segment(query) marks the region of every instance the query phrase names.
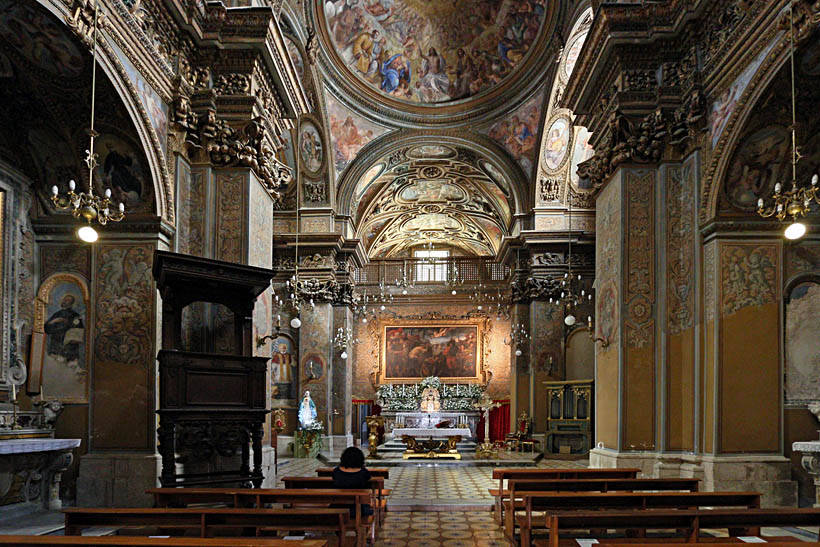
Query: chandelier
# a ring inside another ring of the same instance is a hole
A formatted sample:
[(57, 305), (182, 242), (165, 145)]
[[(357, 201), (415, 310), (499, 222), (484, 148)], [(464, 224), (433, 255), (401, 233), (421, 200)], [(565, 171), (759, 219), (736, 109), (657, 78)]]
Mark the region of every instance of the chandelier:
[[(583, 282), (581, 274), (573, 275), (572, 268), (572, 204), (569, 200), (569, 215), (568, 222), (569, 226), (568, 253), (567, 257), (568, 270), (560, 280), (560, 285), (561, 291), (559, 297), (550, 297), (549, 302), (561, 307), (565, 311), (564, 322), (569, 328), (573, 326), (577, 323), (576, 312), (577, 308), (584, 299), (592, 302), (592, 292), (587, 293), (586, 289), (583, 288)], [(589, 317), (587, 322), (591, 324), (591, 317)]]
[(77, 186), (74, 180), (69, 181), (69, 192), (65, 195), (61, 195), (57, 186), (52, 186), (51, 200), (57, 210), (70, 210), (75, 219), (82, 217), (88, 224), (77, 229), (77, 236), (85, 242), (92, 243), (98, 239), (98, 233), (91, 224), (95, 220), (101, 225), (105, 226), (109, 222), (119, 222), (124, 218), (125, 206), (121, 201), (116, 208), (111, 200), (111, 189), (106, 189), (103, 196), (94, 195), (94, 170), (98, 164), (98, 156), (95, 150), (95, 138), (100, 135), (94, 130), (96, 95), (97, 39), (99, 13), (99, 9), (95, 0), (93, 8), (94, 12), (92, 58), (91, 114), (88, 133), (90, 138), (89, 148), (86, 152), (85, 162), (89, 171), (88, 192), (75, 192)]
[(820, 205), (820, 194), (818, 194), (818, 174), (813, 175), (810, 186), (799, 187), (797, 179), (797, 164), (801, 156), (797, 145), (796, 128), (797, 123), (795, 77), (795, 53), (794, 0), (791, 1), (789, 9), (791, 92), (791, 103), (792, 114), (791, 137), (792, 150), (791, 167), (791, 188), (784, 191), (783, 185), (778, 182), (774, 189), (773, 202), (767, 204), (762, 197), (758, 199), (758, 214), (765, 219), (773, 216), (782, 222), (788, 218), (791, 222), (784, 232), (785, 238), (795, 240), (804, 236), (807, 230), (806, 225), (798, 220), (810, 212), (812, 200)]
[(341, 350), (341, 358), (345, 361), (348, 357), (348, 348), (361, 342), (359, 339), (354, 337), (352, 329), (348, 327), (339, 327), (337, 330), (333, 340), (333, 344), (335, 348)]
[(520, 357), (524, 353), (522, 349), (531, 337), (522, 323), (517, 323), (512, 326), (509, 336), (505, 337), (504, 342), (507, 345), (515, 348), (515, 356)]

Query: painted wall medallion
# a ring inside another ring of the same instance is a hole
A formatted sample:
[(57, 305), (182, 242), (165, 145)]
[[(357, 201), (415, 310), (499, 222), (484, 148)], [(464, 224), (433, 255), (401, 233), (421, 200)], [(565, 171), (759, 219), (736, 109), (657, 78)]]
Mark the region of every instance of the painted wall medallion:
[(572, 159), (570, 171), (571, 182), (576, 191), (591, 191), (593, 188), (591, 182), (587, 180), (581, 180), (577, 173), (577, 169), (579, 164), (592, 158), (594, 154), (594, 150), (590, 144), (592, 133), (588, 131), (585, 127), (579, 127), (576, 131), (573, 148)]
[(571, 127), (569, 121), (566, 117), (559, 117), (552, 122), (546, 134), (543, 155), (545, 168), (550, 171), (555, 171), (562, 167), (568, 152), (571, 134)]
[(31, 366), (34, 371), (41, 371), (41, 388), (49, 398), (56, 398), (65, 402), (88, 403), (88, 386), (90, 354), (89, 347), (90, 333), (88, 321), (89, 292), (85, 280), (74, 274), (60, 273), (47, 278), (39, 289), (35, 307), (35, 323), (33, 331), (42, 334), (43, 344), (32, 344)]
[(318, 176), (320, 173), (324, 164), (324, 147), (321, 135), (315, 124), (309, 120), (303, 120), (300, 127), (299, 142), (299, 154), (302, 165), (305, 171), (308, 176)]

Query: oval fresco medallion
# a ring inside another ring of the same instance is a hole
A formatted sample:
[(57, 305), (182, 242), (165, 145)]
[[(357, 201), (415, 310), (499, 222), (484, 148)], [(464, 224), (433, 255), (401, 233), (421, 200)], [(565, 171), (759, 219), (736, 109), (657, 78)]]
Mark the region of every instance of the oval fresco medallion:
[(312, 121), (304, 120), (301, 124), (299, 136), (299, 154), (303, 168), (305, 169), (308, 175), (315, 176), (319, 174), (322, 168), (324, 161), (324, 147), (322, 143), (322, 139), (318, 129)]
[(571, 182), (575, 190), (587, 192), (593, 190), (593, 185), (588, 179), (581, 180), (577, 173), (578, 165), (592, 158), (594, 154), (594, 150), (589, 142), (593, 134), (584, 127), (576, 128), (576, 133), (574, 141), (570, 174)]
[(356, 78), (384, 96), (418, 104), (433, 104), (465, 99), (490, 89), (515, 73), (523, 65), (530, 46), (539, 38), (547, 10), (547, 0), (501, 0), (492, 2), (483, 0), (323, 0), (318, 11), (324, 19), (328, 36), (338, 58)]
[(563, 164), (568, 154), (569, 144), (571, 133), (571, 129), (569, 121), (566, 117), (559, 117), (553, 121), (546, 134), (544, 146), (543, 159), (545, 167), (550, 171), (554, 171), (560, 168)]

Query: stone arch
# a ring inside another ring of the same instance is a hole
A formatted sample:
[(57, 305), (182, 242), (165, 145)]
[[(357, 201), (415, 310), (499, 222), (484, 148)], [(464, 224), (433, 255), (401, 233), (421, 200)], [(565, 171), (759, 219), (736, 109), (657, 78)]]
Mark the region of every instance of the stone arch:
[(346, 167), (339, 180), (337, 187), (337, 209), (339, 214), (351, 216), (356, 212), (351, 210), (355, 190), (359, 181), (376, 161), (404, 147), (416, 145), (443, 144), (468, 147), (490, 160), (499, 167), (511, 186), (511, 201), (513, 218), (530, 214), (533, 202), (527, 183), (528, 178), (518, 163), (496, 142), (484, 135), (462, 131), (437, 131), (401, 130), (392, 132), (373, 140), (362, 148), (354, 161)]
[[(175, 201), (173, 185), (159, 137), (152, 124), (149, 115), (127, 73), (125, 68), (115, 54), (112, 44), (124, 49), (111, 34), (107, 34), (104, 27), (98, 35), (98, 58), (99, 66), (117, 93), (132, 123), (148, 163), (153, 190), (156, 212), (158, 216), (172, 225), (175, 223)], [(61, 3), (53, 0), (37, 0), (37, 4), (46, 9), (68, 28), (66, 17), (70, 16), (68, 7)]]

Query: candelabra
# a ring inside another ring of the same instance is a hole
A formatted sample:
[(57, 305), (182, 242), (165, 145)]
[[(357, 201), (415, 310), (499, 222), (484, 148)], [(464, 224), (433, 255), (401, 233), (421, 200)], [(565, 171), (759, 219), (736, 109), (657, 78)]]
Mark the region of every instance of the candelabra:
[(90, 140), (89, 147), (86, 151), (85, 163), (89, 171), (88, 192), (75, 192), (77, 186), (74, 180), (69, 181), (69, 190), (66, 195), (61, 195), (57, 186), (52, 186), (51, 201), (57, 210), (70, 210), (75, 218), (83, 218), (88, 224), (78, 229), (77, 234), (81, 240), (92, 243), (98, 239), (97, 231), (90, 224), (96, 220), (99, 224), (104, 226), (109, 222), (118, 222), (124, 219), (125, 213), (124, 203), (120, 202), (115, 208), (111, 198), (112, 194), (110, 189), (106, 189), (102, 196), (94, 194), (94, 170), (98, 164), (98, 156), (95, 152), (95, 138), (100, 135), (94, 130), (96, 98), (97, 37), (99, 16), (99, 9), (95, 0), (93, 8), (94, 16), (92, 39), (92, 78), (90, 126), (88, 132)]
[(792, 115), (791, 138), (791, 190), (784, 191), (783, 185), (778, 182), (774, 188), (773, 203), (767, 204), (762, 197), (758, 199), (758, 213), (761, 217), (768, 218), (774, 216), (781, 222), (789, 218), (791, 222), (784, 232), (785, 238), (793, 240), (801, 238), (806, 232), (806, 226), (798, 220), (810, 213), (812, 200), (820, 205), (820, 194), (818, 194), (818, 174), (813, 175), (810, 186), (798, 187), (797, 174), (797, 163), (801, 157), (798, 149), (796, 132), (797, 122), (795, 80), (795, 40), (794, 17), (794, 0), (792, 0), (789, 6), (791, 90), (791, 111)]
[(339, 327), (336, 332), (333, 342), (335, 348), (341, 350), (341, 358), (345, 361), (348, 357), (347, 351), (349, 347), (360, 343), (359, 339), (354, 337), (352, 329), (348, 327)]
[(450, 290), (451, 294), (454, 296), (457, 294), (458, 290), (463, 284), (463, 279), (461, 278), (459, 270), (457, 264), (452, 264), (452, 276), (448, 275), (447, 279), (445, 283)]

